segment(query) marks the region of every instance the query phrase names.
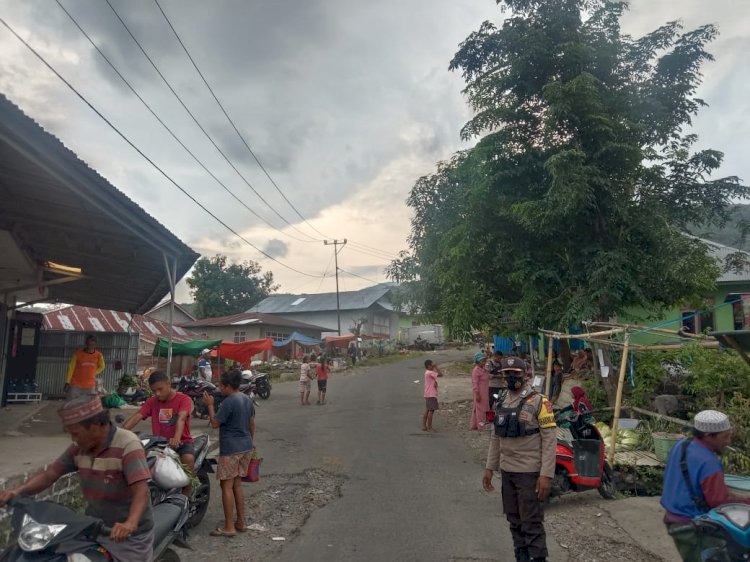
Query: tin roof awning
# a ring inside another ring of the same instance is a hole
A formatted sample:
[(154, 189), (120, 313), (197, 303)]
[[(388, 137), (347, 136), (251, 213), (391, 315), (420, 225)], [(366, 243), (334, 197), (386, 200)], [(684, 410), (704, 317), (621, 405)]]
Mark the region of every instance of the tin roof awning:
[(170, 290), (169, 276), (165, 265), (165, 258), (175, 265), (177, 280), (185, 274), (199, 256), (162, 225), (82, 161), (56, 138), (45, 130), (0, 94), (0, 249), (4, 256), (12, 255), (13, 259), (0, 266), (0, 295), (11, 294), (22, 300), (47, 300), (141, 314), (156, 305)]

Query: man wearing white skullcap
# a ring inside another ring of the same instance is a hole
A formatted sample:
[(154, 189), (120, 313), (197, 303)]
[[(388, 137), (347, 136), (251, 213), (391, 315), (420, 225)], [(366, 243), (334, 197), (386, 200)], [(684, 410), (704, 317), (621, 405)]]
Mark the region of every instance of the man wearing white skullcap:
[[(714, 410), (705, 410), (697, 413), (693, 421), (693, 438), (680, 440), (672, 447), (665, 471), (663, 492), (661, 504), (666, 511), (664, 521), (668, 528), (684, 527), (692, 519), (716, 507), (729, 503), (750, 503), (750, 498), (742, 498), (731, 495), (725, 484), (723, 467), (718, 456), (731, 442), (732, 427), (728, 415)], [(701, 538), (693, 531), (685, 530), (672, 535), (676, 546), (684, 561), (701, 561), (701, 549), (709, 546), (707, 537)]]

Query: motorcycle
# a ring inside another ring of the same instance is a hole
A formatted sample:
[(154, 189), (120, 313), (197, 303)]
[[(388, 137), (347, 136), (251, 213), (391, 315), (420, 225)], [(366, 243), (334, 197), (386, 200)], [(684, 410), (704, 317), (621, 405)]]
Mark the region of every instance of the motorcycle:
[(556, 450), (556, 467), (550, 497), (559, 496), (569, 492), (579, 492), (596, 489), (604, 499), (613, 499), (617, 490), (612, 469), (605, 459), (605, 444), (590, 414), (581, 414), (568, 407), (558, 413), (556, 421), (559, 428), (568, 428), (573, 440), (558, 439)]
[[(78, 513), (57, 503), (49, 501), (38, 501), (30, 497), (18, 496), (7, 504), (14, 509), (11, 522), (15, 544), (11, 543), (0, 556), (1, 562), (64, 562), (68, 560), (85, 560), (89, 562), (104, 562), (112, 559), (96, 540), (101, 536), (108, 536), (111, 531), (102, 520)], [(154, 541), (153, 560), (179, 561), (179, 555), (169, 547), (173, 544), (187, 548), (185, 523), (188, 516), (187, 498), (180, 494), (169, 496), (153, 507), (154, 531)], [(71, 541), (75, 541), (77, 546), (71, 547)]]
[(214, 397), (215, 407), (217, 411), (224, 397), (216, 385), (201, 378), (182, 376), (177, 385), (177, 390), (190, 397), (194, 405), (194, 414), (204, 418), (208, 417), (208, 409), (203, 399), (203, 393), (206, 392)]
[(240, 391), (244, 392), (254, 399), (255, 394), (264, 400), (267, 400), (270, 396), (272, 386), (266, 374), (262, 373), (254, 373), (250, 370), (244, 370), (242, 374), (243, 383), (240, 387)]
[(669, 532), (674, 535), (687, 531), (695, 531), (701, 536), (705, 536), (713, 538), (712, 546), (701, 550), (701, 559), (705, 562), (737, 562), (750, 560), (750, 506), (745, 504), (726, 504), (711, 510), (707, 513), (692, 520), (689, 524), (671, 528)]
[[(211, 490), (209, 474), (214, 472), (212, 461), (207, 458), (210, 447), (210, 439), (205, 433), (196, 437), (193, 442), (195, 453), (195, 471), (198, 483), (191, 492), (188, 505), (189, 512), (185, 527), (191, 529), (199, 525), (208, 510)], [(146, 452), (149, 465), (152, 470), (156, 459), (155, 455), (149, 455), (150, 452), (163, 451), (168, 445), (168, 439), (157, 436), (145, 436), (141, 438), (141, 442)], [(180, 494), (182, 489), (163, 489), (153, 479), (148, 481), (152, 504), (155, 505), (176, 494)]]

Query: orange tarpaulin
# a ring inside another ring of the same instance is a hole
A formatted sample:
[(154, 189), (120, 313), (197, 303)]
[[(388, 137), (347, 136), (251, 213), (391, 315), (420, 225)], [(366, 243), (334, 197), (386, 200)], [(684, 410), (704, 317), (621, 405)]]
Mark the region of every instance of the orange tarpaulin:
[(273, 339), (269, 338), (254, 340), (238, 343), (221, 343), (218, 349), (218, 353), (222, 359), (229, 359), (240, 362), (244, 366), (248, 365), (252, 357), (264, 352), (264, 360), (268, 359), (268, 352), (272, 349)]
[[(326, 347), (331, 346), (344, 349), (348, 347), (350, 342), (356, 341), (358, 336), (351, 334), (350, 335), (338, 336), (326, 336), (324, 339)], [(362, 335), (361, 337), (363, 341), (370, 340), (388, 339), (386, 336), (380, 336)]]

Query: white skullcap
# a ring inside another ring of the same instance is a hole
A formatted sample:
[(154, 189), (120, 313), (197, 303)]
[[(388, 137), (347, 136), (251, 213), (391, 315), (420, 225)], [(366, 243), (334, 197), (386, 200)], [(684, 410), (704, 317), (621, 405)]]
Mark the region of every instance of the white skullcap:
[(695, 415), (694, 422), (695, 429), (705, 433), (719, 433), (731, 429), (731, 425), (728, 416), (721, 412), (713, 410), (704, 410)]

